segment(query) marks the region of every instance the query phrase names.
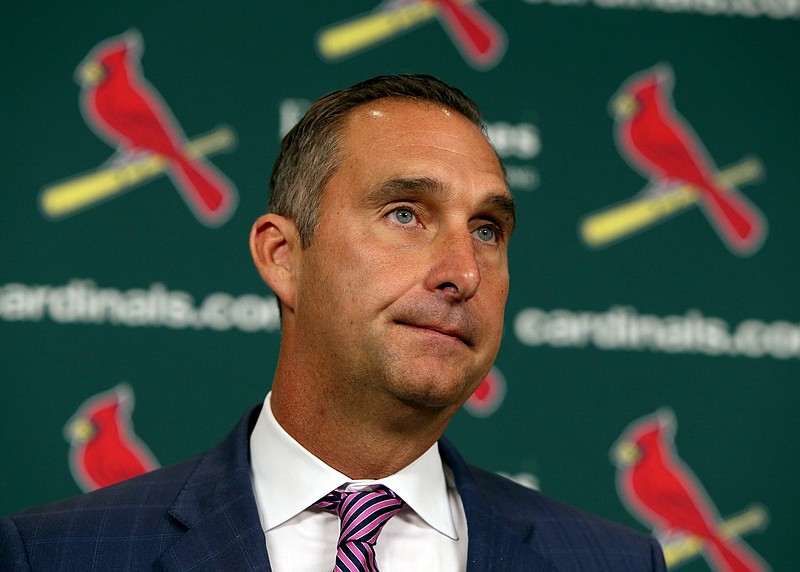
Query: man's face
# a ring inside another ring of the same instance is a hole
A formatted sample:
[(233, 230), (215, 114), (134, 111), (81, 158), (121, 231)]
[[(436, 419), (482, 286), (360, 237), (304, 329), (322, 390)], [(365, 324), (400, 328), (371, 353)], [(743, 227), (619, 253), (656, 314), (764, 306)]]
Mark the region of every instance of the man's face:
[(480, 130), (457, 112), (432, 104), (395, 99), (382, 99), (357, 107), (347, 118), (341, 140), (341, 166), (323, 190), (318, 225), (309, 247), (301, 253), (297, 276), (297, 301), (294, 311), (297, 336), (324, 377), (348, 391), (373, 392), (421, 407), (459, 407), (489, 371), (499, 347), (508, 288), (507, 242), (514, 225), (513, 204), (497, 157)]

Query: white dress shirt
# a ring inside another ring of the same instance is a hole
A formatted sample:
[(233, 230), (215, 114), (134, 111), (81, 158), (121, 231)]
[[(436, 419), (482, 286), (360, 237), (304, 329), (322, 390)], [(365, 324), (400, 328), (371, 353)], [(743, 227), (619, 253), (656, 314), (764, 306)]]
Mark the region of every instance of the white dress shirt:
[(379, 481), (354, 481), (321, 461), (305, 449), (280, 426), (272, 413), (269, 393), (250, 438), (251, 476), (259, 515), (266, 539), (270, 563), (274, 572), (323, 572), (332, 570), (335, 562), (339, 532), (338, 516), (320, 509), (308, 508), (329, 492), (345, 484), (349, 490), (357, 490), (371, 484), (382, 483), (398, 494), (408, 504), (384, 526), (376, 545), (376, 557), (381, 572), (462, 571), (466, 569), (467, 553), (467, 525), (463, 507), (450, 471), (442, 462), (436, 444), (404, 469)]

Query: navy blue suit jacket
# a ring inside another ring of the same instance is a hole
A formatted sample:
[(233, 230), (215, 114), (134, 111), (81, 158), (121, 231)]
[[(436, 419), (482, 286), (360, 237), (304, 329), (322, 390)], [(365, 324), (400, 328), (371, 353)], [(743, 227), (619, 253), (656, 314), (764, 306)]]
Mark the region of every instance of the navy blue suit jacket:
[[(0, 520), (0, 570), (138, 571), (143, 570), (271, 570), (249, 475), (249, 436), (260, 409), (254, 408), (219, 446), (200, 456), (88, 494), (28, 510)], [(468, 572), (491, 571), (666, 571), (657, 542), (621, 526), (588, 515), (489, 472), (467, 465), (447, 440), (439, 442), (443, 460), (451, 467), (465, 510), (468, 527)]]

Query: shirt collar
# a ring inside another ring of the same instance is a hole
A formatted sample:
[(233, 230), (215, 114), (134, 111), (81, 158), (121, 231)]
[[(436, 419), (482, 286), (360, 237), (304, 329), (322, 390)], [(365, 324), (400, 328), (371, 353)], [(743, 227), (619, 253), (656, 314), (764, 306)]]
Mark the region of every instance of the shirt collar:
[(331, 491), (345, 484), (352, 484), (359, 487), (380, 482), (395, 491), (418, 516), (433, 528), (452, 539), (458, 539), (448, 495), (448, 484), (436, 442), (421, 456), (397, 473), (376, 481), (355, 481), (329, 466), (305, 449), (280, 426), (271, 411), (269, 392), (250, 438), (251, 475), (263, 529), (267, 531), (280, 525), (302, 512)]

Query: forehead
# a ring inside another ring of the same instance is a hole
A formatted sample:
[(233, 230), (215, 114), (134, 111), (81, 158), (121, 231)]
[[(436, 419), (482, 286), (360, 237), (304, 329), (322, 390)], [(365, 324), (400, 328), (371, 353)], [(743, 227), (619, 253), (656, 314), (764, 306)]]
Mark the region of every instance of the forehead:
[(508, 194), (505, 178), (499, 159), (482, 131), (460, 113), (440, 104), (395, 98), (384, 98), (358, 106), (349, 113), (345, 120), (340, 139), (340, 174), (348, 177), (353, 183), (362, 182), (368, 186), (368, 180), (393, 177), (432, 177), (464, 188)]
[(448, 143), (446, 139), (461, 140), (464, 145), (476, 144), (491, 153), (493, 152), (484, 134), (479, 128), (460, 113), (442, 104), (428, 101), (421, 101), (403, 98), (381, 98), (358, 106), (349, 112), (345, 119), (343, 131), (344, 139), (352, 143), (364, 137), (369, 138), (374, 142), (388, 139), (387, 143), (396, 145), (413, 142), (416, 137), (437, 138), (432, 143)]

